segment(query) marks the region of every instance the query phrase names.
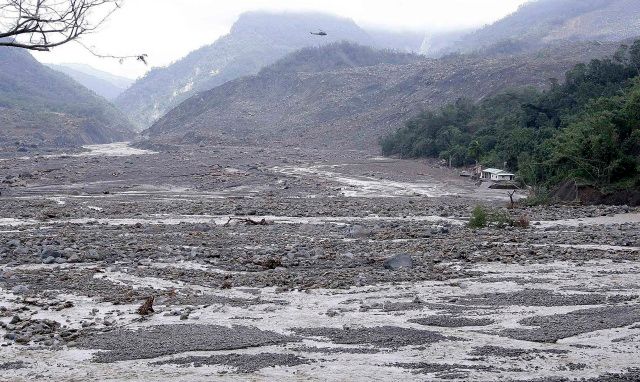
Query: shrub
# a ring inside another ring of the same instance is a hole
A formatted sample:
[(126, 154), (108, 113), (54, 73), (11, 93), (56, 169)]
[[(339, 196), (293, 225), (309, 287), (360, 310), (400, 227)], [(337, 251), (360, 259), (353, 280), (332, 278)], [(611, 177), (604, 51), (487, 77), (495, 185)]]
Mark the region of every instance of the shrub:
[(534, 206), (547, 205), (551, 204), (552, 200), (551, 195), (548, 189), (539, 187), (534, 189), (526, 199), (524, 199), (524, 204), (531, 207)]
[(523, 228), (525, 229), (530, 227), (530, 221), (528, 217), (524, 215), (522, 215), (516, 222), (515, 220), (514, 226), (519, 228)]
[(477, 229), (486, 227), (488, 222), (488, 214), (482, 206), (476, 206), (473, 211), (470, 219), (468, 225), (471, 228)]
[(515, 221), (506, 210), (498, 210), (488, 211), (481, 206), (476, 206), (472, 212), (468, 225), (469, 228), (476, 229), (491, 227), (500, 229), (508, 227), (526, 228), (530, 228), (530, 222), (528, 217), (524, 215), (521, 216)]
[(491, 224), (498, 228), (503, 228), (511, 226), (514, 226), (514, 220), (510, 217), (509, 213), (503, 210), (500, 210), (495, 212), (490, 215), (489, 220)]

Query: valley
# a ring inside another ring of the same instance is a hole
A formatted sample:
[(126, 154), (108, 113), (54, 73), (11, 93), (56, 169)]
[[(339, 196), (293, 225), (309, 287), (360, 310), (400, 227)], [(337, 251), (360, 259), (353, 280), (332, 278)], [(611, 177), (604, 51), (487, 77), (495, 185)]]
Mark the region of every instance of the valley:
[(386, 381), (640, 382), (640, 4), (637, 0), (425, 1), (311, 2), (215, 2), (135, 0), (0, 2), (0, 382), (53, 381)]
[[(91, 146), (78, 152), (3, 158), (0, 168), (16, 181), (3, 182), (0, 209), (0, 350), (3, 356), (0, 368), (11, 373), (13, 381), (40, 379), (71, 380), (87, 376), (101, 380), (144, 379), (167, 380), (254, 379), (305, 380), (433, 380), (468, 379), (491, 382), (498, 377), (521, 381), (581, 376), (589, 380), (634, 380), (638, 373), (629, 368), (638, 350), (638, 271), (640, 210), (628, 207), (580, 206), (517, 207), (508, 214), (528, 217), (530, 228), (472, 230), (465, 225), (475, 205), (503, 209), (509, 199), (505, 191), (485, 188), (434, 161), (387, 159), (359, 152), (223, 146), (204, 149), (196, 146), (152, 148), (118, 144)], [(137, 308), (152, 295), (154, 314), (141, 316)]]

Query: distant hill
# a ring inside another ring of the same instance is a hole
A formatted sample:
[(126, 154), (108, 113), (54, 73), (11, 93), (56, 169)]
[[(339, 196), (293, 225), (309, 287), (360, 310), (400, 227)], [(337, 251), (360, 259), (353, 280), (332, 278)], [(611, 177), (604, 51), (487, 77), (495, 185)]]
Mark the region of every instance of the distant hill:
[(636, 0), (535, 0), (524, 4), (514, 13), (494, 23), (462, 37), (456, 41), (449, 41), (446, 47), (440, 47), (441, 53), (454, 52), (469, 52), (485, 49), (495, 49), (512, 52), (536, 49), (548, 43), (561, 40), (572, 41), (617, 41), (640, 36), (640, 1)]
[[(408, 119), (423, 110), (435, 108), (461, 97), (477, 100), (507, 88), (525, 85), (540, 87), (548, 86), (550, 77), (559, 78), (576, 63), (611, 54), (619, 44), (563, 43), (545, 49), (539, 52), (515, 55), (461, 55), (435, 59), (397, 53), (376, 51), (352, 44), (338, 44), (297, 52), (260, 71), (257, 75), (238, 79), (192, 97), (174, 109), (150, 128), (147, 132), (151, 139), (158, 142), (228, 144), (283, 144), (321, 148), (377, 149), (377, 138), (401, 126)], [(322, 65), (314, 65), (320, 57)]]
[(311, 72), (315, 73), (360, 67), (367, 67), (381, 64), (402, 65), (420, 61), (421, 57), (411, 53), (403, 53), (387, 49), (380, 50), (348, 42), (340, 42), (318, 47), (307, 47), (290, 54), (273, 64), (260, 70), (259, 76), (271, 76), (277, 73), (306, 72)]
[(133, 84), (134, 80), (114, 75), (110, 73), (98, 70), (90, 66), (82, 64), (48, 64), (49, 67), (66, 74), (76, 81), (92, 91), (108, 100), (112, 101), (129, 87)]
[(395, 50), (406, 53), (421, 53), (421, 49), (425, 40), (426, 34), (423, 32), (399, 31), (390, 31), (379, 29), (366, 29), (366, 33), (371, 37), (374, 42), (374, 47), (378, 48)]
[(66, 75), (42, 65), (27, 52), (16, 48), (0, 48), (0, 145), (14, 144), (16, 142), (45, 145), (68, 146), (96, 143), (105, 143), (124, 140), (133, 137), (132, 126), (124, 116), (114, 106), (76, 82)]
[[(116, 105), (127, 114), (132, 122), (140, 129), (146, 128), (178, 104), (199, 92), (211, 89), (228, 81), (247, 75), (255, 74), (262, 68), (273, 63), (287, 54), (304, 47), (325, 44), (345, 40), (352, 41), (367, 45), (374, 45), (373, 39), (351, 20), (323, 14), (311, 13), (277, 13), (254, 12), (241, 15), (228, 34), (210, 45), (200, 48), (168, 67), (154, 69), (115, 100)], [(311, 35), (310, 32), (322, 29), (329, 34), (324, 37)]]

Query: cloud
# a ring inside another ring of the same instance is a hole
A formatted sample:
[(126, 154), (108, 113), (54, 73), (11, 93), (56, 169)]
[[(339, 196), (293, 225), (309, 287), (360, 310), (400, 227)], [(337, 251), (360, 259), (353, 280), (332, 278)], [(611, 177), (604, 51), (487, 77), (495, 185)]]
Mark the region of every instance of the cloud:
[[(99, 31), (83, 39), (84, 43), (103, 53), (121, 55), (148, 53), (151, 66), (166, 66), (205, 44), (209, 44), (228, 32), (233, 23), (241, 13), (252, 10), (297, 11), (320, 11), (352, 18), (361, 26), (399, 30), (416, 30), (425, 31), (446, 30), (476, 26), (492, 22), (516, 10), (525, 0), (222, 0), (125, 0), (123, 5)], [(69, 62), (85, 63), (100, 69), (131, 77), (138, 77), (150, 68), (136, 62), (127, 62), (121, 65), (116, 61), (93, 57), (76, 43), (56, 48), (53, 52), (33, 54), (41, 61), (58, 63)]]

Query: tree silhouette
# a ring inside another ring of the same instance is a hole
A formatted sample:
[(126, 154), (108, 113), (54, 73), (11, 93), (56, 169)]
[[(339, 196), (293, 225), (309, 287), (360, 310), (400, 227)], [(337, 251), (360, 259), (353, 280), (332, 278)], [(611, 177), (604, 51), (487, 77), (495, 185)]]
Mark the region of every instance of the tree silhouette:
[(37, 51), (48, 51), (55, 47), (74, 41), (78, 42), (91, 53), (99, 57), (121, 59), (134, 58), (146, 64), (146, 55), (124, 56), (99, 55), (77, 40), (82, 36), (94, 31), (115, 11), (121, 7), (122, 0), (0, 0), (0, 46), (13, 47)]

